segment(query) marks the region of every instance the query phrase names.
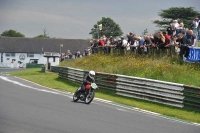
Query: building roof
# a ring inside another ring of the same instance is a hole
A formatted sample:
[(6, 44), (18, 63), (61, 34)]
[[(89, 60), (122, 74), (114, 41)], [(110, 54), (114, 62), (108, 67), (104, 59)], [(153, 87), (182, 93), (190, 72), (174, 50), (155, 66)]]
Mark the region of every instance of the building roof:
[(36, 38), (31, 38), (13, 37), (1, 37), (0, 40), (0, 52), (9, 53), (7, 52), (22, 53), (35, 53), (52, 52), (56, 52), (60, 53), (60, 47), (62, 43), (63, 45), (63, 47), (61, 47), (61, 52), (67, 53), (68, 50), (73, 53), (73, 52), (78, 51), (78, 50), (82, 52), (88, 47), (89, 47), (89, 43), (87, 40), (81, 39), (62, 39)]

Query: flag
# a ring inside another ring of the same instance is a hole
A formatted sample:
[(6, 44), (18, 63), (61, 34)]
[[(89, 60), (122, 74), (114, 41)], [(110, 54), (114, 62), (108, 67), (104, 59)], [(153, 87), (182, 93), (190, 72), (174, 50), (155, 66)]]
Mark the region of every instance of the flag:
[(99, 26), (99, 30), (102, 30), (102, 24), (99, 24), (101, 25), (97, 25)]

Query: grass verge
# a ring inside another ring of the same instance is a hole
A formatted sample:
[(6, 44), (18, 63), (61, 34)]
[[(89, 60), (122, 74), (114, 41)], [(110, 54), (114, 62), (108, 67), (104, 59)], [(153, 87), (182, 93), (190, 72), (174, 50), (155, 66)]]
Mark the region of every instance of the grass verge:
[(104, 72), (114, 74), (119, 74), (138, 77), (152, 79), (165, 81), (183, 84), (198, 86), (200, 87), (200, 63), (189, 63), (178, 60), (178, 55), (174, 55), (174, 57), (172, 58), (167, 56), (163, 57), (153, 56), (155, 57), (148, 57), (148, 55), (137, 55), (137, 56), (130, 54), (124, 55), (126, 56), (121, 56), (105, 54), (96, 54), (88, 57), (80, 58), (79, 58), (75, 60), (70, 60), (64, 61), (59, 65), (61, 66), (77, 68), (85, 70), (93, 70), (99, 72)]
[[(151, 111), (165, 115), (193, 122), (200, 123), (200, 112), (190, 111), (192, 110), (184, 110), (179, 108), (168, 106), (163, 105), (136, 99), (115, 95), (107, 91), (101, 89), (96, 91), (96, 97), (108, 100), (122, 104), (130, 106), (136, 107), (147, 110)], [(58, 78), (58, 74), (49, 72), (43, 73), (41, 72), (41, 68), (36, 68), (38, 69), (27, 69), (23, 71), (17, 72), (12, 72), (10, 73), (11, 75), (20, 77), (39, 84), (44, 86), (63, 91), (74, 92), (76, 92), (75, 91), (79, 85), (75, 84), (65, 80)]]

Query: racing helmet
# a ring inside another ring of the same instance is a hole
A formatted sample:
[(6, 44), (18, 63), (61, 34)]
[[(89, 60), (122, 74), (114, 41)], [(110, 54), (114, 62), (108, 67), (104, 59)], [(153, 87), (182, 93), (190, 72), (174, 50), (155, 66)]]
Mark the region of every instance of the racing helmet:
[(94, 80), (95, 74), (95, 72), (93, 71), (89, 71), (89, 77)]

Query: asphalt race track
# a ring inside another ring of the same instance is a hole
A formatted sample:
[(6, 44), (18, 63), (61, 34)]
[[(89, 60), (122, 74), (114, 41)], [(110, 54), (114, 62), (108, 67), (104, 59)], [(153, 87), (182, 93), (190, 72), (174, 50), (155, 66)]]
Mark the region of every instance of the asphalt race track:
[(100, 99), (95, 99), (91, 104), (87, 105), (81, 102), (76, 103), (72, 102), (72, 94), (68, 93), (61, 92), (43, 87), (16, 77), (0, 74), (0, 133), (82, 133), (150, 133), (200, 133), (200, 124), (186, 122), (161, 116), (156, 114), (127, 107), (120, 106), (109, 101), (105, 101)]

